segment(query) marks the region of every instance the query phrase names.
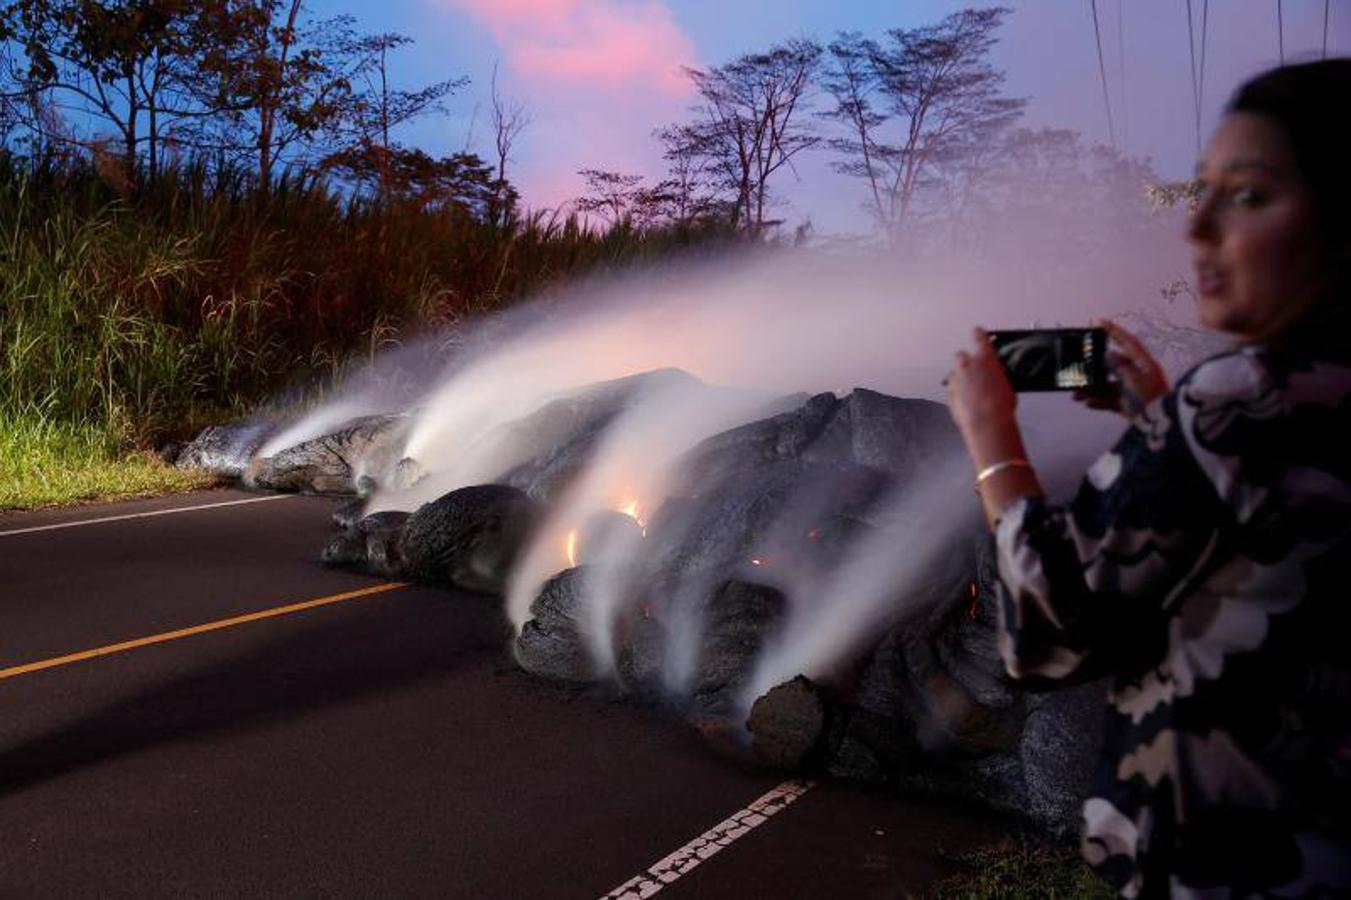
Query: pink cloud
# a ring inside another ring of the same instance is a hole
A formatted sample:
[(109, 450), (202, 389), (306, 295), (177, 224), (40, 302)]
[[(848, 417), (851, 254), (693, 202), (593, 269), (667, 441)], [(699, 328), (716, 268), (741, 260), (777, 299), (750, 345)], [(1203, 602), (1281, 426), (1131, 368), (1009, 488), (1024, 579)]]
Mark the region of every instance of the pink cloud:
[(607, 93), (652, 93), (669, 97), (686, 97), (691, 89), (680, 67), (694, 63), (696, 56), (691, 39), (679, 28), (669, 7), (657, 0), (491, 0), (442, 0), (444, 4), (463, 10), (485, 25), (502, 47), (511, 70), (534, 85), (550, 84), (558, 88), (592, 88)]
[(554, 21), (564, 20), (573, 15), (580, 5), (579, 0), (451, 0), (450, 5), (464, 9), (479, 19), (486, 22), (510, 23)]
[(566, 215), (575, 199), (583, 192), (583, 180), (576, 172), (550, 167), (532, 166), (528, 165), (523, 168), (521, 173), (528, 182), (526, 198), (527, 206), (533, 210), (557, 210), (560, 215)]
[(472, 19), (487, 32), (503, 58), (503, 89), (510, 98), (524, 102), (531, 122), (513, 153), (514, 172), (510, 177), (521, 189), (526, 205), (532, 208), (563, 208), (584, 189), (577, 170), (598, 168), (645, 174), (654, 184), (666, 170), (652, 129), (686, 117), (694, 93), (681, 67), (700, 63), (692, 40), (681, 30), (667, 0), (431, 0)]

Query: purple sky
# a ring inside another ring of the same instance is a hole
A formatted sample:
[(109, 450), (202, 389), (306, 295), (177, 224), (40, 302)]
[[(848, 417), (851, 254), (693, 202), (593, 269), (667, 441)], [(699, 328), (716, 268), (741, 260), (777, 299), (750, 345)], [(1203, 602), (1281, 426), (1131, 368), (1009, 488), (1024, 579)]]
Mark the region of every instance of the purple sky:
[[(714, 65), (796, 35), (827, 39), (842, 29), (878, 36), (888, 28), (929, 24), (968, 4), (933, 0), (385, 0), (311, 0), (315, 15), (352, 14), (361, 30), (403, 32), (416, 40), (396, 61), (396, 74), (409, 85), (464, 75), (472, 81), (450, 101), (451, 115), (410, 126), (401, 138), (431, 151), (488, 150), (492, 140), (486, 107), (489, 79), (496, 62), (502, 93), (527, 105), (532, 122), (519, 138), (514, 175), (530, 207), (553, 206), (579, 193), (578, 168), (607, 168), (660, 176), (662, 168), (652, 129), (683, 118), (691, 98), (678, 67)], [(1134, 155), (1151, 157), (1162, 175), (1181, 178), (1194, 165), (1196, 137), (1185, 0), (1097, 0), (1118, 145)], [(1104, 143), (1108, 136), (1089, 0), (1040, 0), (1015, 4), (992, 59), (1008, 73), (1008, 93), (1029, 98), (1028, 124), (1070, 126)], [(1241, 79), (1279, 61), (1276, 0), (1217, 0), (1209, 5), (1202, 126), (1208, 132), (1229, 92)], [(778, 212), (791, 223), (810, 219), (819, 231), (862, 230), (859, 185), (830, 173), (827, 154), (820, 153), (776, 184), (785, 201)], [(1283, 0), (1285, 59), (1315, 59), (1322, 51), (1325, 0)], [(1331, 0), (1327, 35), (1328, 55), (1351, 55), (1351, 2)], [(1198, 43), (1205, 0), (1191, 0)]]

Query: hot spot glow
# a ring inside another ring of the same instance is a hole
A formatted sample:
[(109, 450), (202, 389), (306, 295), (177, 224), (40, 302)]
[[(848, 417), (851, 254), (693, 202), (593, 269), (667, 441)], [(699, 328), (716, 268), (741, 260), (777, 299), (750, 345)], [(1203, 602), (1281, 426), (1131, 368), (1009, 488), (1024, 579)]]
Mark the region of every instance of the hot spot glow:
[(577, 556), (576, 556), (578, 532), (575, 529), (568, 532), (565, 543), (565, 556), (570, 567), (576, 567), (577, 563)]
[(628, 516), (637, 522), (644, 536), (646, 536), (646, 523), (643, 509), (638, 499), (632, 498), (623, 502), (617, 507), (617, 511), (624, 515)]

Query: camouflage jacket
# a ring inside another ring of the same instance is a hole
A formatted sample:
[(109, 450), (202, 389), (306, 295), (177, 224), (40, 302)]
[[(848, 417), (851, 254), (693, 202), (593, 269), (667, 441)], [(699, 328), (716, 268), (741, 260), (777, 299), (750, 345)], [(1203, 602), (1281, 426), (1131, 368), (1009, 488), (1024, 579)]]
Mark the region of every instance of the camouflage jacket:
[(1351, 896), (1351, 546), (1351, 361), (1337, 354), (1332, 362), (1287, 350), (1251, 347), (1209, 359), (1182, 378), (1174, 392), (1152, 403), (1111, 450), (1096, 461), (1070, 505), (1061, 508), (1037, 497), (1018, 501), (996, 523), (1000, 576), (1000, 651), (1011, 675), (1045, 682), (1111, 676), (1104, 741), (1091, 796), (1083, 806), (1083, 852), (1094, 869), (1124, 896)]

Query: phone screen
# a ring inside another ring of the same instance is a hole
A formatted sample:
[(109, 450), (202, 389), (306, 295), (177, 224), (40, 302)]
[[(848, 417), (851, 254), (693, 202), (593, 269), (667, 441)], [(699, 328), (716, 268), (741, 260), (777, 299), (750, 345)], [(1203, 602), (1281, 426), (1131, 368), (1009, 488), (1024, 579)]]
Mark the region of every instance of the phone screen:
[(1008, 374), (1014, 390), (1020, 392), (1077, 390), (1094, 391), (1106, 388), (1107, 369), (1105, 359), (1107, 336), (1101, 328), (1058, 328), (1033, 330), (1002, 330), (989, 332), (989, 337)]

